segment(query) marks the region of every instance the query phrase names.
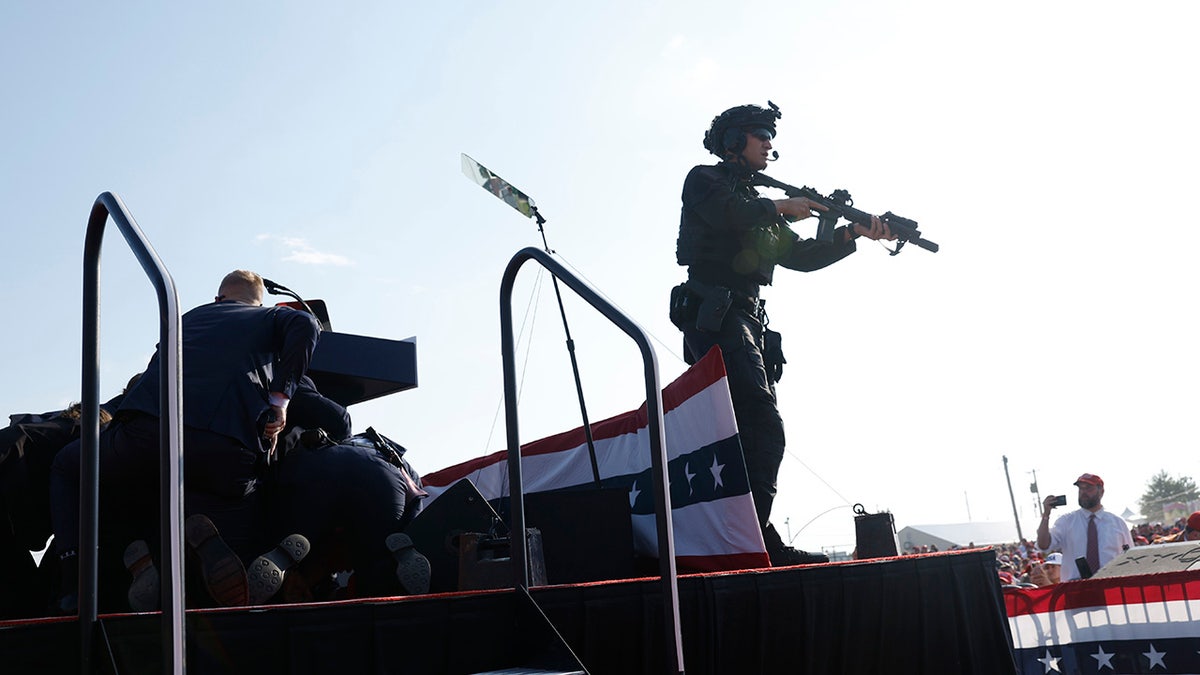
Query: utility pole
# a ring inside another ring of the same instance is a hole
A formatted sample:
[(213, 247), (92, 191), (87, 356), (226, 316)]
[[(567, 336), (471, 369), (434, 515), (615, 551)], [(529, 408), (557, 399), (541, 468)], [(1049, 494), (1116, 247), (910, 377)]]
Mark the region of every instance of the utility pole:
[(1010, 495), (1010, 500), (1012, 505), (1014, 518), (1015, 523), (1019, 540), (1024, 540), (1017, 511), (1014, 494), (1012, 488), (1008, 468), (1008, 461), (1006, 456), (1002, 456), (1007, 483)]
[(1042, 506), (1042, 501), (1036, 475), (1036, 470), (1032, 470), (1031, 473), (1033, 477), (1033, 481), (1030, 487), (1030, 491), (1035, 495), (1034, 510), (1035, 513), (1039, 512)]

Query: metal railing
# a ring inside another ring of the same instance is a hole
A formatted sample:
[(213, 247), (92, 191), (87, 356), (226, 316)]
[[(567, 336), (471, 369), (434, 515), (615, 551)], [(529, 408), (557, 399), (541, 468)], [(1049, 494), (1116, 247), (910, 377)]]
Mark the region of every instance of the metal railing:
[(670, 672), (682, 674), (684, 670), (675, 552), (673, 537), (665, 438), (657, 359), (646, 333), (635, 323), (542, 250), (531, 247), (518, 251), (505, 270), (500, 293), (501, 331), (510, 492), (512, 557), (516, 589), (528, 588), (528, 554), (524, 510), (518, 421), (515, 352), (511, 298), (517, 272), (527, 260), (534, 259), (635, 341), (641, 353), (644, 365), (648, 427), (654, 488), (660, 571), (661, 575), (668, 665)]
[(79, 615), (81, 634), (81, 673), (92, 674), (93, 643), (98, 617), (99, 468), (99, 313), (100, 309), (99, 264), (102, 241), (107, 219), (112, 218), (155, 289), (159, 304), (160, 480), (162, 554), (160, 572), (161, 586), (163, 671), (183, 675), (186, 639), (184, 622), (182, 518), (183, 510), (181, 321), (177, 292), (168, 272), (119, 197), (108, 191), (98, 196), (91, 210), (85, 241), (83, 273), (83, 324), (81, 418), (80, 521), (79, 566), (80, 570)]

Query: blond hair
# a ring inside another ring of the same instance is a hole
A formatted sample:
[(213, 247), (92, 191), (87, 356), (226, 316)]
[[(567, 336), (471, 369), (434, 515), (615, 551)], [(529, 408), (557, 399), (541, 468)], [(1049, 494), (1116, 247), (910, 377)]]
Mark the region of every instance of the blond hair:
[(218, 291), (218, 297), (242, 301), (248, 301), (261, 304), (264, 291), (263, 277), (253, 271), (243, 270), (234, 270), (223, 278)]

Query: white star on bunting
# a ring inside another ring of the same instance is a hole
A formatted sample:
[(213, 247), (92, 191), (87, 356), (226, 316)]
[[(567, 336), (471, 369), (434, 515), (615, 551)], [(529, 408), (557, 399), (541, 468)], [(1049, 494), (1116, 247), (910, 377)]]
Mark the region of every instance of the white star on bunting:
[(1061, 672), (1058, 667), (1058, 664), (1062, 657), (1053, 657), (1047, 648), (1046, 657), (1037, 659), (1037, 660), (1043, 664), (1045, 668), (1044, 673), (1048, 673), (1052, 670), (1057, 672)]
[(1152, 669), (1156, 666), (1162, 666), (1165, 670), (1166, 668), (1163, 658), (1167, 652), (1158, 652), (1151, 642), (1150, 647), (1150, 652), (1146, 652), (1142, 654), (1149, 660), (1149, 667)]
[(1111, 663), (1111, 660), (1115, 654), (1108, 654), (1104, 652), (1102, 646), (1098, 645), (1098, 653), (1090, 655), (1098, 661), (1097, 667), (1101, 670), (1106, 667), (1112, 670), (1114, 669)]
[(721, 476), (724, 466), (718, 463), (717, 457), (714, 454), (714, 460), (713, 464), (709, 469), (713, 476), (716, 488), (723, 487), (723, 482)]

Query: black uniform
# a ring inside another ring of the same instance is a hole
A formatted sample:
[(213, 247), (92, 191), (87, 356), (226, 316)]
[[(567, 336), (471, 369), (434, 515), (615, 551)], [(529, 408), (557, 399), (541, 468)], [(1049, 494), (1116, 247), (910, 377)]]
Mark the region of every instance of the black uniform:
[[(284, 440), (292, 447), (277, 466), (267, 485), (270, 531), (268, 537), (277, 538), (293, 532), (304, 535), (326, 561), (331, 557), (330, 551), (344, 550), (346, 559), (324, 571), (327, 579), (330, 572), (353, 568), (359, 597), (393, 595), (400, 592), (395, 571), (396, 562), (385, 545), (388, 535), (402, 531), (415, 516), (426, 493), (420, 486), (420, 477), (405, 457), (405, 448), (369, 429), (365, 433), (344, 439), (339, 443), (307, 447), (302, 443), (295, 443), (296, 433)], [(324, 561), (306, 559), (305, 564), (319, 567)]]
[(769, 551), (784, 547), (781, 538), (768, 521), (786, 441), (773, 387), (782, 364), (782, 352), (776, 347), (764, 363), (764, 331), (765, 315), (758, 288), (771, 284), (775, 265), (801, 271), (818, 270), (855, 252), (854, 240), (845, 241), (840, 227), (831, 243), (802, 239), (780, 221), (773, 200), (759, 196), (748, 180), (753, 171), (727, 160), (714, 166), (694, 166), (685, 180), (676, 262), (688, 268), (688, 280), (672, 297), (672, 321), (683, 330), (686, 356), (691, 363), (716, 345), (721, 347), (756, 511)]
[(289, 402), (285, 429), (279, 435), (285, 438), (294, 428), (309, 429), (323, 429), (335, 442), (351, 437), (352, 425), (350, 415), (345, 407), (321, 394), (310, 377), (306, 375), (301, 378)]
[(42, 549), (51, 533), (49, 499), (49, 467), (58, 451), (79, 434), (78, 420), (58, 413), (50, 413), (43, 415), (14, 415), (12, 424), (0, 431), (0, 574), (5, 581), (0, 587), (0, 619), (36, 616), (48, 606), (50, 594), (38, 572), (31, 552)]

